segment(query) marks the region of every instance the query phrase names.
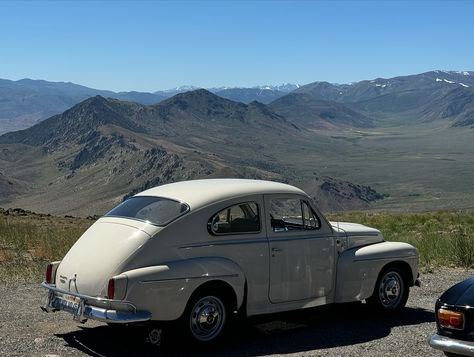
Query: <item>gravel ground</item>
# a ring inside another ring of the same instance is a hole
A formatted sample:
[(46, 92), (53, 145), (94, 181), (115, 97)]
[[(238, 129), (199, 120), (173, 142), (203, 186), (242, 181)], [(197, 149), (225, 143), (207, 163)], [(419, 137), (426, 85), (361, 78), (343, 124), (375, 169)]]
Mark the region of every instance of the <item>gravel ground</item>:
[(444, 356), (441, 352), (435, 351), (428, 346), (427, 339), (435, 330), (433, 309), (435, 300), (445, 289), (468, 276), (474, 272), (457, 269), (442, 269), (421, 276), (422, 288), (411, 288), (407, 309), (395, 316), (389, 317), (372, 315), (366, 309), (364, 304), (339, 305), (308, 311), (255, 319), (243, 325), (233, 332), (233, 337), (221, 345), (207, 350), (200, 350), (179, 342), (179, 336), (169, 336), (164, 331), (161, 348), (154, 345), (147, 339), (149, 328), (113, 328), (101, 323), (91, 322), (82, 325), (75, 323), (67, 313), (46, 314), (38, 308), (45, 301), (45, 291), (36, 285), (0, 286), (0, 356), (74, 356), (161, 355), (210, 355), (245, 356), (280, 355), (311, 356)]

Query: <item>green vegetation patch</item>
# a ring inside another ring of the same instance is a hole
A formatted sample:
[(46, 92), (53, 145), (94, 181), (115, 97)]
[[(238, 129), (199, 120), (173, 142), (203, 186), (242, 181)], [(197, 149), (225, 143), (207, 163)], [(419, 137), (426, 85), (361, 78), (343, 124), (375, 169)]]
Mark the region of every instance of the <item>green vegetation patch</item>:
[(357, 212), (334, 214), (329, 214), (329, 219), (336, 221), (358, 222), (381, 230), (386, 240), (406, 242), (413, 245), (419, 250), (422, 270), (428, 271), (440, 266), (448, 266), (470, 268), (474, 268), (474, 212), (460, 211), (441, 211), (426, 213), (379, 213)]

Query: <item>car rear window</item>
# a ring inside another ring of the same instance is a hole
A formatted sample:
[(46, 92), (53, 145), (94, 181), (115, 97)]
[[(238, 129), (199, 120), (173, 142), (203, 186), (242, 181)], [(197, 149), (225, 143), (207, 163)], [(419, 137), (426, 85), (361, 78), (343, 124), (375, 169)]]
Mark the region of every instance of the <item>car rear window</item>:
[(187, 204), (166, 198), (145, 196), (136, 196), (128, 199), (107, 213), (105, 216), (110, 217), (123, 217), (145, 221), (160, 226), (164, 226), (189, 211), (189, 207)]

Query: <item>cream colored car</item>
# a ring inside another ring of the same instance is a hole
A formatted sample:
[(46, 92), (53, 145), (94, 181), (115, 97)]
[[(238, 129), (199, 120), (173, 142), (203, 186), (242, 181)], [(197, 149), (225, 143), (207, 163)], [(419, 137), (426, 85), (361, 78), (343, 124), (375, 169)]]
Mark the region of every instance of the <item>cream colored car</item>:
[(131, 324), (149, 322), (176, 321), (182, 324), (190, 337), (199, 342), (211, 342), (220, 337), (236, 312), (249, 316), (307, 308), (321, 305), (365, 300), (378, 310), (394, 311), (404, 307), (411, 286), (418, 285), (418, 252), (410, 244), (384, 241), (381, 231), (358, 224), (328, 222), (304, 191), (289, 185), (268, 181), (233, 179), (210, 179), (181, 182), (156, 187), (140, 193), (125, 201), (98, 220), (83, 234), (62, 260), (48, 265), (45, 281), (42, 285), (49, 293), (45, 311), (67, 311), (81, 322), (92, 319), (114, 324)]

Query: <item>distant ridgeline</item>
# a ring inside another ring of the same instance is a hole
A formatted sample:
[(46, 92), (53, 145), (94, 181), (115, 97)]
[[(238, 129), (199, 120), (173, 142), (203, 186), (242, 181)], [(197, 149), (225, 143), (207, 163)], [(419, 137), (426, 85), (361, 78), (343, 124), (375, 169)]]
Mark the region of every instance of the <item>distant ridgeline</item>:
[[(5, 95), (0, 102), (0, 125), (34, 113), (55, 114), (46, 119), (35, 117), (33, 127), (0, 135), (0, 207), (21, 207), (35, 211), (86, 216), (104, 212), (132, 195), (151, 187), (171, 182), (201, 178), (231, 177), (273, 180), (291, 183), (304, 189), (326, 210), (365, 209), (384, 198), (395, 189), (404, 199), (389, 200), (403, 205), (407, 199), (419, 202), (420, 207), (439, 198), (432, 191), (446, 195), (444, 176), (456, 173), (449, 183), (453, 196), (446, 196), (446, 206), (451, 207), (453, 202), (469, 201), (471, 189), (465, 189), (464, 181), (474, 179), (467, 163), (472, 162), (466, 153), (473, 151), (470, 127), (474, 127), (474, 72), (433, 71), (416, 75), (364, 81), (341, 85), (324, 82), (315, 82), (301, 87), (291, 85), (275, 88), (222, 88), (211, 91), (200, 89), (180, 93), (183, 89), (161, 93), (120, 93), (96, 91), (72, 84), (25, 80), (16, 82), (0, 80), (0, 89)], [(431, 144), (419, 150), (422, 140), (414, 135), (426, 127), (425, 142)], [(425, 183), (413, 185), (414, 176)], [(434, 175), (443, 167), (445, 175)], [(447, 151), (455, 143), (459, 149)], [(234, 100), (227, 99), (215, 93), (226, 95)]]

